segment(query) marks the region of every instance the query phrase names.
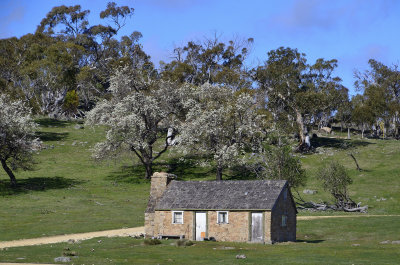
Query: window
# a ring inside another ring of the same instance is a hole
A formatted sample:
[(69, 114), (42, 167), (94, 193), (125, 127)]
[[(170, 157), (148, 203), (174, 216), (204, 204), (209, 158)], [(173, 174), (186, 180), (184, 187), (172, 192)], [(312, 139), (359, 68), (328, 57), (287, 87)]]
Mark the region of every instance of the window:
[(228, 222), (228, 212), (226, 211), (221, 211), (217, 212), (217, 223), (222, 224), (227, 224)]
[(183, 224), (183, 211), (173, 211), (172, 214), (172, 223), (175, 224)]
[(284, 227), (287, 225), (287, 216), (286, 215), (282, 215), (282, 222), (281, 226)]

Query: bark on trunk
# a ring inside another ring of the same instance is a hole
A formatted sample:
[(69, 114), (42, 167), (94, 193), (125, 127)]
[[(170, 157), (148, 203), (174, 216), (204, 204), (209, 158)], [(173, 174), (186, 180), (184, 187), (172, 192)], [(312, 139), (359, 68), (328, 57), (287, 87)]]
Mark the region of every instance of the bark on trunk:
[(362, 131), (362, 137), (361, 137), (363, 140), (364, 136), (365, 126), (366, 125), (362, 124), (362, 128), (361, 133)]
[(348, 154), (351, 156), (355, 163), (358, 171), (362, 171), (362, 169), (360, 168), (358, 163), (355, 157), (352, 153)]
[(351, 139), (350, 130), (349, 126), (348, 129), (347, 127), (348, 131), (347, 139)]
[(153, 174), (152, 163), (152, 161), (146, 161), (145, 166), (146, 171), (145, 176), (146, 179), (150, 179)]
[(295, 110), (296, 114), (296, 121), (298, 125), (300, 141), (299, 146), (300, 146), (304, 145), (305, 141), (304, 128), (304, 123), (303, 118), (299, 110), (297, 109)]
[(10, 178), (10, 182), (12, 187), (16, 187), (17, 185), (17, 181), (14, 174), (13, 173), (11, 169), (7, 166), (6, 162), (7, 161), (2, 159), (1, 162), (3, 168)]
[(222, 179), (222, 174), (223, 168), (220, 166), (217, 167), (216, 175), (216, 179), (217, 181), (221, 181)]

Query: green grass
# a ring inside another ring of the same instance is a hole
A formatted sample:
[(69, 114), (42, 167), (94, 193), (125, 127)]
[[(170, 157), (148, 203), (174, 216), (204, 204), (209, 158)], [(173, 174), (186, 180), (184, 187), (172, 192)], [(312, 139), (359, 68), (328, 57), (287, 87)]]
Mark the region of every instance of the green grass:
[[(35, 155), (36, 165), (34, 171), (17, 171), (16, 175), (19, 182), (17, 190), (10, 189), (8, 176), (0, 169), (0, 241), (129, 227), (142, 226), (144, 222), (144, 210), (147, 204), (150, 182), (143, 179), (144, 169), (135, 158), (127, 154), (105, 163), (94, 162), (91, 158), (90, 148), (105, 137), (104, 128), (91, 128), (75, 129), (76, 122), (70, 122), (42, 119), (37, 133), (47, 148)], [(140, 240), (126, 239), (102, 239), (101, 245), (95, 240), (82, 242), (79, 246), (83, 250), (75, 250), (80, 253), (79, 263), (91, 264), (174, 263), (247, 263), (257, 264), (261, 261), (284, 263), (327, 263), (325, 257), (335, 258), (333, 264), (352, 264), (374, 264), (393, 263), (394, 258), (399, 256), (399, 246), (377, 244), (385, 240), (400, 240), (399, 218), (394, 217), (328, 219), (298, 222), (298, 239), (309, 243), (282, 244), (267, 246), (227, 243), (201, 243), (183, 249), (174, 247), (165, 242), (160, 246), (142, 246)], [(322, 138), (314, 139), (314, 143), (323, 153), (300, 156), (308, 176), (307, 186), (299, 190), (305, 200), (320, 201), (331, 201), (330, 195), (324, 191), (316, 178), (316, 171), (332, 159), (336, 159), (348, 169), (354, 183), (348, 187), (352, 198), (368, 205), (370, 214), (400, 214), (400, 141), (386, 140)], [(214, 179), (215, 172), (209, 157), (188, 156), (183, 159), (179, 153), (171, 149), (156, 162), (154, 170), (174, 173), (182, 180), (197, 179)], [(49, 246), (15, 248), (0, 252), (0, 261), (16, 261), (53, 262), (52, 258), (61, 255), (64, 244)], [(236, 169), (225, 172), (224, 179), (244, 179), (253, 177), (243, 171)], [(314, 212), (301, 211), (298, 215), (344, 215), (342, 212)], [(348, 152), (355, 154), (362, 171), (358, 172)], [(237, 260), (233, 257), (241, 251), (249, 257), (244, 261)], [(312, 195), (302, 194), (302, 189), (315, 189), (319, 193)], [(236, 250), (218, 250), (222, 246), (235, 246)], [(209, 164), (203, 168), (198, 163)], [(361, 244), (355, 248), (351, 244)], [(16, 259), (26, 256), (24, 260)], [(118, 262), (112, 263), (108, 258)]]
[[(345, 166), (353, 180), (353, 184), (349, 186), (350, 195), (353, 200), (369, 206), (369, 213), (374, 214), (400, 214), (400, 142), (395, 140), (380, 140), (362, 139), (348, 140), (342, 139), (320, 138), (317, 143), (323, 146), (324, 153), (318, 154), (306, 155), (302, 157), (303, 166), (307, 170), (308, 180), (305, 188), (317, 190), (319, 192), (314, 195), (304, 195), (305, 200), (322, 201), (329, 201), (333, 199), (323, 190), (321, 184), (316, 178), (317, 171), (333, 159), (338, 161)], [(353, 153), (357, 160), (362, 170), (361, 172), (356, 170), (356, 165), (348, 153)]]
[[(195, 242), (194, 246), (182, 247), (177, 247), (174, 240), (162, 240), (162, 245), (144, 245), (142, 239), (124, 238), (99, 238), (72, 244), (64, 243), (40, 246), (12, 248), (0, 251), (1, 260), (5, 262), (36, 262), (51, 263), (67, 249), (71, 252), (76, 252), (78, 257), (73, 257), (71, 262), (75, 264), (396, 264), (400, 259), (399, 245), (391, 244), (391, 241), (400, 240), (400, 234), (393, 231), (400, 232), (400, 217), (366, 217), (364, 218), (351, 218), (298, 221), (298, 242), (269, 245), (220, 242)], [(236, 259), (237, 254), (244, 254), (247, 258), (243, 260)], [(390, 244), (382, 244), (381, 242), (389, 240)]]

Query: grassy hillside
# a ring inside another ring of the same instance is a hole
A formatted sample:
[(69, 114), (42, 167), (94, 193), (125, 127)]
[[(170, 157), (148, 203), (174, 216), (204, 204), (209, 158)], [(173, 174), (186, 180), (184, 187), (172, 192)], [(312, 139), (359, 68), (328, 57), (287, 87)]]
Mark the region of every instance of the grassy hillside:
[[(144, 170), (137, 160), (127, 154), (105, 163), (95, 163), (90, 156), (90, 148), (105, 137), (104, 128), (78, 128), (79, 123), (41, 119), (37, 134), (44, 142), (46, 148), (35, 155), (37, 163), (34, 171), (20, 171), (16, 173), (19, 184), (18, 189), (11, 190), (7, 175), (0, 170), (0, 241), (73, 233), (141, 226), (144, 222), (144, 211), (148, 198), (149, 182), (143, 179)], [(163, 253), (171, 253), (171, 260), (184, 264), (198, 257), (205, 262), (219, 261), (223, 263), (242, 262), (232, 258), (241, 251), (250, 257), (246, 262), (255, 264), (261, 260), (275, 261), (279, 257), (285, 256), (285, 263), (320, 263), (325, 256), (336, 257), (336, 264), (342, 263), (347, 264), (347, 260), (352, 260), (356, 263), (389, 263), (399, 256), (398, 245), (380, 244), (383, 240), (400, 240), (400, 221), (398, 217), (326, 219), (298, 222), (298, 239), (310, 244), (299, 243), (273, 246), (264, 246), (241, 244), (209, 243), (199, 243), (194, 247), (186, 248), (183, 252), (165, 242), (161, 246), (149, 247), (141, 246), (141, 240), (125, 239), (104, 239), (102, 245), (98, 245), (97, 240), (85, 241), (79, 246), (82, 258), (78, 262), (106, 263), (106, 258), (122, 260), (117, 264), (132, 264), (132, 258), (144, 261), (138, 263), (157, 263), (157, 256), (167, 264), (170, 258), (163, 258)], [(302, 194), (306, 200), (318, 201), (331, 199), (315, 178), (316, 171), (332, 159), (338, 160), (348, 169), (354, 183), (349, 187), (351, 196), (355, 201), (370, 205), (369, 214), (400, 214), (400, 141), (388, 140), (346, 139), (322, 137), (314, 140), (318, 153), (300, 156), (308, 176), (307, 186), (299, 190), (310, 189), (318, 190), (317, 194), (309, 195)], [(166, 171), (176, 174), (182, 179), (214, 179), (214, 168), (208, 163), (206, 158), (194, 157), (186, 157), (183, 161), (177, 152), (171, 149), (159, 159), (155, 166), (155, 171)], [(63, 243), (52, 246), (42, 246), (11, 249), (1, 252), (0, 261), (14, 261), (29, 252), (31, 256), (22, 261), (53, 262), (50, 258), (62, 254)], [(304, 211), (298, 215), (329, 215), (344, 214), (333, 212), (314, 213)], [(349, 155), (350, 151), (355, 155), (363, 171), (357, 171), (354, 162)], [(243, 173), (227, 172), (225, 178), (246, 177)], [(224, 245), (235, 247), (235, 251), (219, 250)], [(89, 250), (98, 248), (102, 249), (94, 255)], [(150, 251), (153, 255), (151, 259), (146, 259)], [(295, 257), (302, 257), (297, 262)], [(202, 168), (199, 164), (208, 165)]]

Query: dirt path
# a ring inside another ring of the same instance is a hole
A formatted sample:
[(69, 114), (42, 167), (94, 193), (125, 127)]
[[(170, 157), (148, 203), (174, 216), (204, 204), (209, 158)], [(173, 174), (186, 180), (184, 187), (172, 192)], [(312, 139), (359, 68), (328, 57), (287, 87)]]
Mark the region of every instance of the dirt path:
[(334, 216), (297, 216), (297, 220), (313, 220), (318, 219), (335, 218), (347, 218), (364, 217), (400, 217), (400, 215), (336, 215), (338, 216), (332, 215)]
[(6, 241), (0, 242), (0, 249), (12, 247), (28, 246), (46, 244), (65, 242), (72, 240), (78, 241), (79, 240), (85, 240), (98, 237), (117, 237), (115, 236), (123, 237), (130, 236), (139, 235), (144, 233), (144, 227), (134, 227), (136, 228), (131, 228), (112, 230), (93, 232), (74, 234), (63, 235), (47, 237), (29, 239), (25, 239), (10, 241)]

